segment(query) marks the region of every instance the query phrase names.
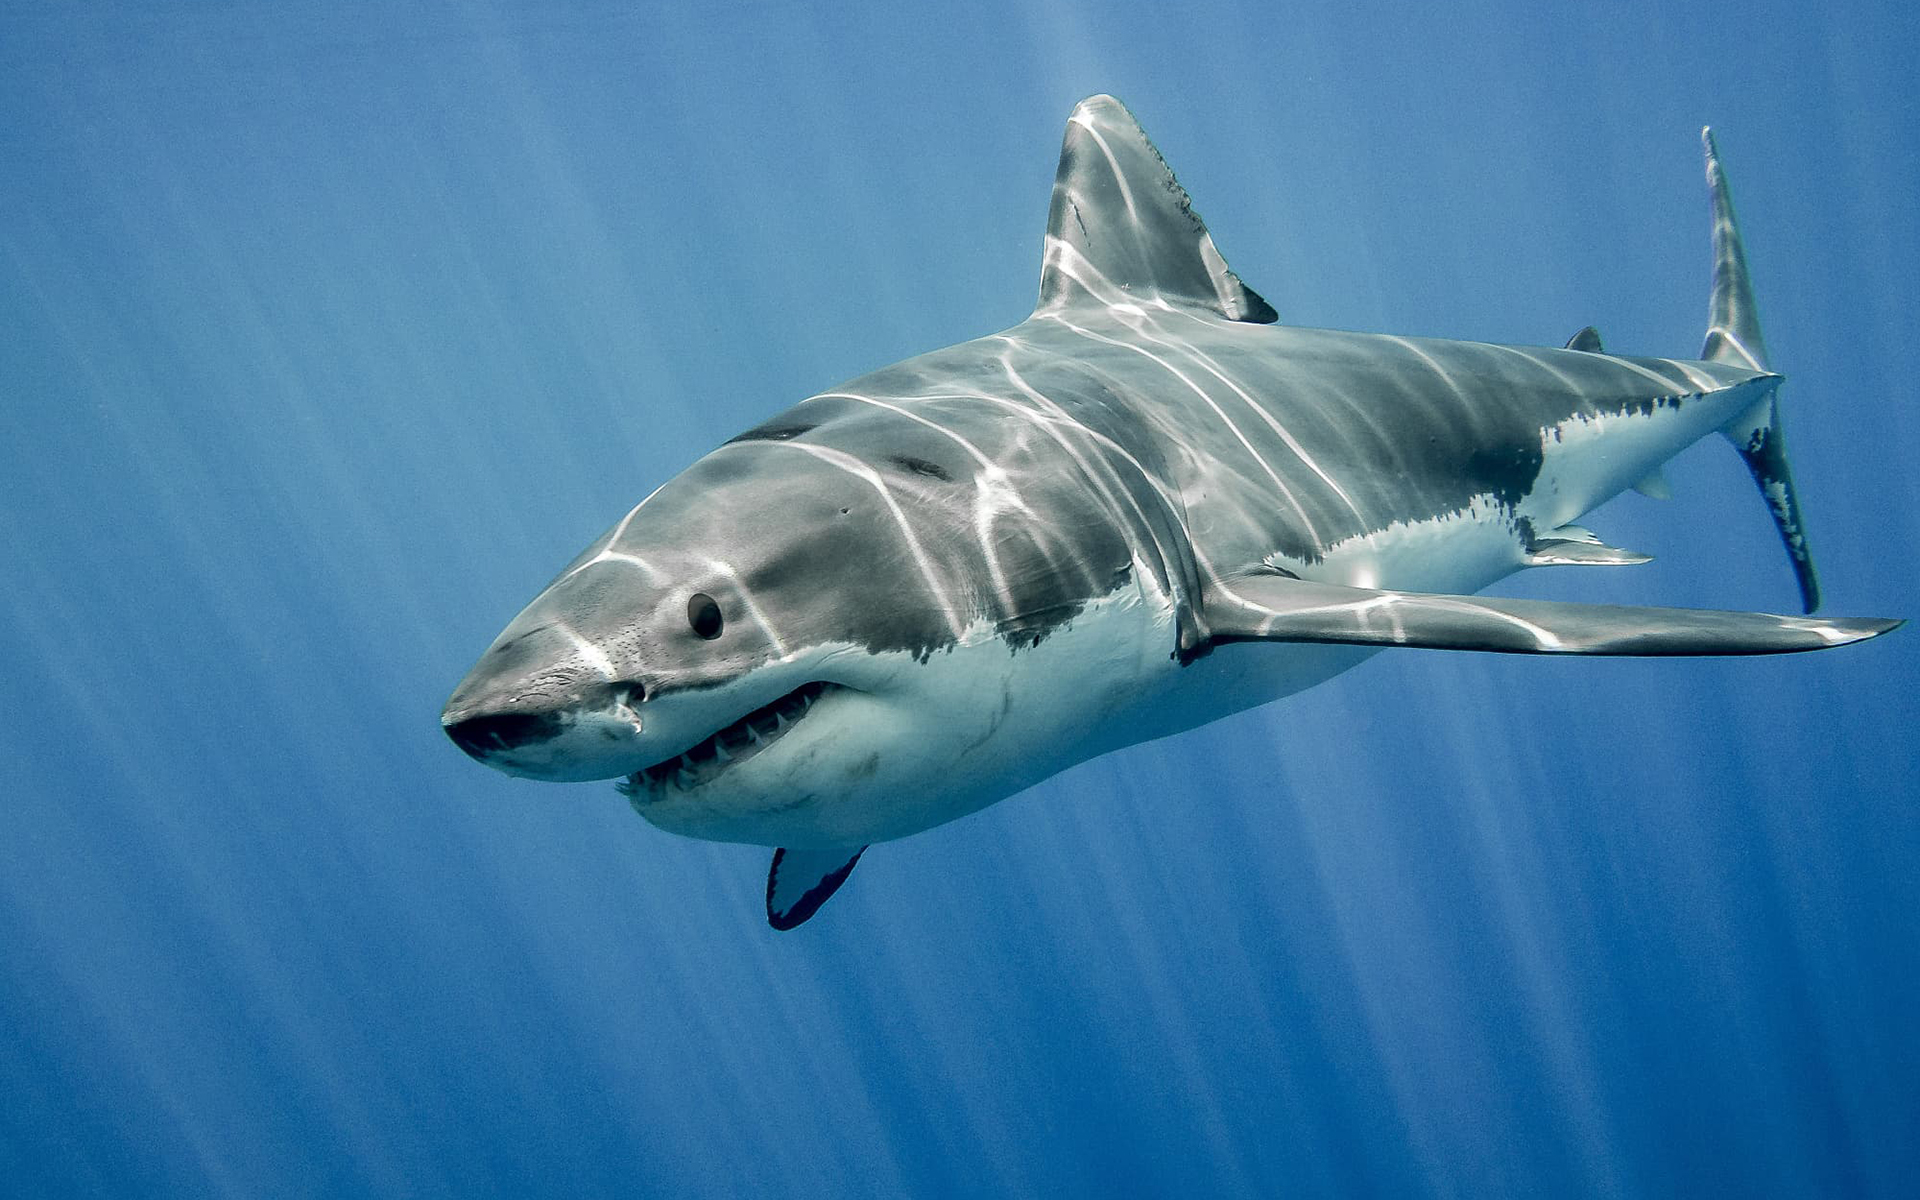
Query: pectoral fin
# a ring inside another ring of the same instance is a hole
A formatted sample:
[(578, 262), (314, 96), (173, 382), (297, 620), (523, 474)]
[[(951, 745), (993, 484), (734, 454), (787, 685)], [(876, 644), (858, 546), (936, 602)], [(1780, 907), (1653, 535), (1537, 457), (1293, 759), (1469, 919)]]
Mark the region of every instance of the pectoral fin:
[(1263, 574), (1233, 579), (1206, 590), (1206, 617), (1215, 642), (1266, 640), (1546, 654), (1637, 656), (1769, 654), (1823, 649), (1879, 636), (1904, 622), (1884, 619), (1824, 619), (1729, 611), (1603, 605), (1362, 589)]
[(784, 931), (792, 929), (808, 920), (847, 879), (866, 847), (855, 848), (805, 849), (776, 849), (770, 865), (766, 896), (768, 919), (773, 928)]

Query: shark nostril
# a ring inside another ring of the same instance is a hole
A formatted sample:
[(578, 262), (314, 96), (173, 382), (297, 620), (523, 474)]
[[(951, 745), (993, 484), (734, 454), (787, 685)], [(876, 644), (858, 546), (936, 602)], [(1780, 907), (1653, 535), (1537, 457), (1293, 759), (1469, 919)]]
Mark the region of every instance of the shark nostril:
[(552, 716), (526, 714), (507, 714), (474, 717), (444, 726), (448, 736), (469, 755), (477, 759), (550, 737), (557, 731), (558, 723)]

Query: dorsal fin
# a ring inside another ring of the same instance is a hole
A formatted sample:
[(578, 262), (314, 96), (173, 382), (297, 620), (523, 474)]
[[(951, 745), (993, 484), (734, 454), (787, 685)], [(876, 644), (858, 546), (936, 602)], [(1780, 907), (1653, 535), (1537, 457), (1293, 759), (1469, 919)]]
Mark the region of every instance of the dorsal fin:
[(1598, 354), (1604, 352), (1601, 336), (1594, 326), (1586, 326), (1574, 334), (1565, 345), (1566, 349)]
[(1265, 324), (1277, 320), (1277, 313), (1230, 270), (1170, 169), (1127, 108), (1112, 96), (1098, 95), (1080, 102), (1069, 119), (1052, 197), (1037, 313), (1090, 304), (1105, 306), (1163, 302), (1204, 309), (1231, 320)]

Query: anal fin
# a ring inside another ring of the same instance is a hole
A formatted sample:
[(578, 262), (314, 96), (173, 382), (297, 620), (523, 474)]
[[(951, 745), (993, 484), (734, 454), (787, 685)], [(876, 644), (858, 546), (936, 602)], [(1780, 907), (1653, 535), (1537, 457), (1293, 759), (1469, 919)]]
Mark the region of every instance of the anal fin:
[(768, 921), (773, 928), (784, 931), (795, 928), (810, 918), (843, 885), (867, 846), (850, 848), (840, 847), (822, 849), (776, 849), (769, 868), (766, 895)]
[(1674, 497), (1671, 485), (1662, 468), (1656, 467), (1647, 475), (1633, 485), (1635, 491), (1649, 498), (1662, 501), (1670, 500)]
[(1526, 566), (1573, 565), (1636, 565), (1651, 561), (1652, 556), (1608, 545), (1586, 528), (1575, 525), (1564, 525), (1529, 541), (1524, 560)]

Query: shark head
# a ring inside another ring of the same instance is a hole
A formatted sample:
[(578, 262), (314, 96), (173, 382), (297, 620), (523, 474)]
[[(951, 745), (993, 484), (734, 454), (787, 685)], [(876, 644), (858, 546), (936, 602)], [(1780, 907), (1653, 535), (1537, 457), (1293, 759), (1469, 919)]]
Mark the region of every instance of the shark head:
[[(928, 827), (996, 800), (1063, 766), (1110, 685), (1075, 680), (1111, 678), (1115, 657), (1167, 661), (1171, 635), (1136, 583), (1126, 540), (1089, 519), (1072, 547), (1041, 535), (1076, 497), (1055, 471), (1017, 485), (989, 455), (869, 401), (822, 396), (718, 448), (650, 496), (577, 558), (507, 626), (455, 691), (442, 715), (447, 734), (474, 759), (514, 776), (551, 781), (618, 779), (641, 815), (674, 832), (719, 840), (798, 846), (866, 843)], [(1097, 651), (1061, 653), (1068, 625), (1101, 626)], [(1033, 655), (1059, 655), (1056, 670), (1033, 673)], [(1052, 501), (1049, 519), (1037, 522), (1027, 505)], [(1131, 631), (1115, 637), (1110, 612)]]

